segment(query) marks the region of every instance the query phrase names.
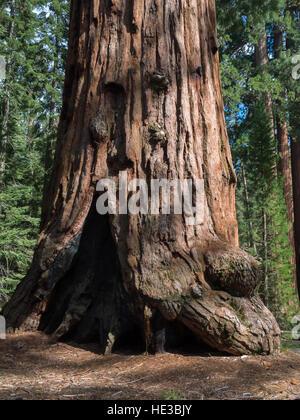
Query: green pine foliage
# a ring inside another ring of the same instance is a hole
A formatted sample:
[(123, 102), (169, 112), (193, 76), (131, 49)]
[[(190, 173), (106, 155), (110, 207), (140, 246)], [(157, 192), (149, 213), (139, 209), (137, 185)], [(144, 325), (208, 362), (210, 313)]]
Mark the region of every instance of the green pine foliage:
[[(47, 151), (50, 147), (50, 160), (53, 153), (61, 101), (68, 33), (69, 0), (52, 1), (38, 0), (12, 1), (0, 1), (0, 55), (5, 57), (8, 64), (6, 79), (0, 82), (0, 127), (2, 135), (0, 146), (3, 145), (3, 136), (8, 139), (5, 151), (5, 161), (6, 165), (3, 185), (0, 186), (0, 292), (2, 297), (12, 292), (20, 280), (26, 273), (32, 257), (40, 225), (41, 206), (44, 184), (51, 168), (51, 162), (46, 164)], [(3, 115), (5, 103), (9, 103), (9, 118), (7, 128), (3, 133)], [(9, 28), (13, 21), (13, 36), (9, 38)]]
[[(274, 122), (275, 115), (286, 120), (291, 116), (289, 123), (289, 129), (291, 133), (296, 130), (295, 105), (299, 97), (300, 85), (292, 79), (292, 58), (299, 43), (299, 2), (282, 0), (266, 1), (243, 1), (235, 2), (224, 0), (217, 1), (219, 28), (221, 68), (226, 115), (234, 162), (238, 178), (237, 199), (237, 210), (240, 232), (240, 241), (243, 248), (254, 255), (261, 265), (262, 279), (260, 293), (262, 298), (273, 312), (284, 329), (291, 327), (290, 321), (299, 311), (298, 301), (294, 285), (294, 267), (292, 263), (293, 255), (288, 236), (290, 226), (287, 217), (287, 211), (283, 194), (283, 183), (278, 168), (277, 139), (271, 133), (270, 118), (266, 113), (264, 102), (265, 93), (271, 95), (273, 104)], [(255, 49), (261, 29), (265, 29), (268, 41), (269, 64), (263, 68), (256, 67)], [(283, 33), (283, 43), (280, 58), (275, 59), (274, 42), (275, 30), (280, 29)], [(291, 16), (290, 7), (295, 7), (298, 13)], [(294, 51), (289, 48), (289, 44), (293, 45)], [(286, 97), (282, 97), (282, 92), (286, 92)]]
[[(255, 228), (254, 237), (257, 242), (258, 256), (262, 264), (263, 280), (260, 292), (262, 297), (277, 317), (283, 327), (287, 327), (287, 320), (293, 316), (297, 310), (295, 291), (293, 281), (292, 251), (289, 241), (288, 233), (290, 228), (287, 218), (287, 211), (283, 194), (283, 185), (282, 180), (278, 173), (276, 155), (274, 158), (274, 151), (276, 146), (275, 139), (271, 134), (271, 128), (269, 122), (269, 117), (265, 114), (263, 105), (259, 105), (254, 109), (249, 132), (249, 147), (248, 160), (246, 165), (251, 188), (250, 193), (253, 201), (251, 215)], [(264, 212), (266, 217), (266, 232), (263, 217)], [(263, 242), (266, 233), (267, 243)]]

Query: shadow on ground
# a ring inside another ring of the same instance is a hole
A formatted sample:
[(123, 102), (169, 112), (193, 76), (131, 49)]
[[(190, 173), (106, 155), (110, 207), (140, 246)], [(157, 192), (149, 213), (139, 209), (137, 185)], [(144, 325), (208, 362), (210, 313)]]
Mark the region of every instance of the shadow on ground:
[(202, 355), (193, 353), (191, 349), (184, 349), (185, 353), (167, 353), (163, 355), (151, 356), (126, 353), (102, 356), (95, 345), (76, 347), (66, 343), (49, 344), (46, 336), (38, 334), (24, 334), (9, 336), (7, 340), (0, 343), (0, 399), (51, 400), (63, 399), (88, 400), (135, 400), (186, 399), (190, 400), (205, 399), (295, 399), (300, 397), (300, 356), (288, 351), (277, 357), (228, 357), (206, 353)]

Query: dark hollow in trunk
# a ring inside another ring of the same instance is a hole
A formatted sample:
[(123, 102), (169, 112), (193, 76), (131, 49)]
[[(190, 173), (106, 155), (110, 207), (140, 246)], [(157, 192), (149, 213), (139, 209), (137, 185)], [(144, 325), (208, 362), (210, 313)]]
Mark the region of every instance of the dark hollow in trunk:
[[(199, 340), (218, 350), (232, 354), (276, 353), (280, 346), (280, 331), (275, 319), (258, 297), (259, 269), (254, 259), (238, 248), (238, 232), (235, 207), (235, 190), (236, 182), (225, 124), (218, 60), (215, 5), (212, 0), (192, 0), (186, 3), (179, 0), (120, 0), (108, 1), (92, 0), (88, 2), (72, 1), (69, 50), (63, 104), (53, 173), (43, 213), (42, 227), (31, 269), (3, 311), (11, 328), (40, 329), (51, 335), (53, 339), (71, 339), (75, 341), (97, 340), (106, 354), (131, 334), (143, 337), (145, 351), (162, 351), (166, 341), (175, 341), (189, 331)], [(203, 179), (205, 187), (204, 218), (193, 226), (189, 225), (186, 215), (124, 215), (101, 217), (95, 210), (97, 181), (108, 177), (117, 183), (119, 171), (126, 171), (129, 179), (142, 178), (150, 185), (151, 179)]]

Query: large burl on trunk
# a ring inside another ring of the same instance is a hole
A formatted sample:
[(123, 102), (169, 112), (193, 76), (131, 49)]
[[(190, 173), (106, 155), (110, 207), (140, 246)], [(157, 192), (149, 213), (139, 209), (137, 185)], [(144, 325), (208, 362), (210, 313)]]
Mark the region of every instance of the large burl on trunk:
[[(176, 331), (186, 330), (215, 349), (233, 354), (272, 353), (279, 350), (279, 328), (274, 318), (256, 294), (260, 273), (255, 260), (238, 248), (238, 231), (235, 207), (235, 177), (225, 124), (219, 70), (215, 7), (213, 0), (102, 0), (76, 1), (72, 3), (70, 37), (64, 97), (53, 173), (48, 193), (48, 203), (44, 206), (42, 228), (31, 269), (4, 310), (10, 328), (39, 328), (54, 337), (78, 341), (97, 340), (105, 352), (109, 352), (125, 337), (134, 337), (133, 331), (144, 331), (147, 345), (151, 342), (152, 317), (162, 316), (168, 328), (176, 324)], [(204, 179), (205, 187), (204, 218), (199, 225), (189, 226), (185, 215), (135, 215), (100, 216), (96, 210), (96, 182), (107, 177), (118, 181), (119, 171), (127, 171), (128, 179), (145, 179), (150, 186), (151, 179)]]

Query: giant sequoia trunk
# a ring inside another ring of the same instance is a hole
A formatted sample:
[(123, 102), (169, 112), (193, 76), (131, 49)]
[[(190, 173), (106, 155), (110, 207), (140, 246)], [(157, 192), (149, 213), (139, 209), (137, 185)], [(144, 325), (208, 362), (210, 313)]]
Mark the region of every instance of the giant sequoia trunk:
[[(4, 310), (9, 325), (13, 328), (39, 328), (57, 338), (71, 338), (77, 341), (98, 340), (104, 351), (110, 352), (122, 337), (132, 337), (131, 332), (144, 331), (147, 344), (151, 339), (152, 317), (162, 316), (169, 330), (176, 324), (176, 331), (189, 330), (196, 337), (215, 348), (232, 354), (271, 353), (279, 350), (279, 330), (275, 320), (256, 294), (259, 281), (258, 267), (254, 259), (238, 248), (238, 232), (235, 208), (235, 177), (225, 125), (219, 71), (215, 8), (213, 0), (92, 0), (72, 2), (69, 50), (63, 103), (54, 168), (48, 195), (48, 204), (44, 207), (42, 228), (31, 269)], [(140, 178), (150, 183), (151, 179), (205, 179), (204, 220), (190, 227), (185, 215), (122, 215), (100, 216), (96, 210), (96, 182), (103, 178), (118, 179), (119, 171), (127, 171), (129, 179)]]

